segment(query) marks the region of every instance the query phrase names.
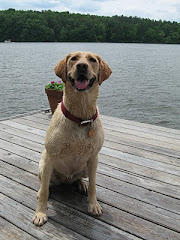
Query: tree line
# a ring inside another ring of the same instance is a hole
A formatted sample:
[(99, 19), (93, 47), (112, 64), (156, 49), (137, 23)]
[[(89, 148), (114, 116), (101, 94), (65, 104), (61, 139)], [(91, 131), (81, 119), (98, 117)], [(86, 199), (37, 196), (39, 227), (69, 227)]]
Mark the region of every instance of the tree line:
[(177, 44), (180, 43), (180, 23), (160, 20), (159, 21), (147, 19), (143, 19), (138, 17), (112, 16), (113, 17), (80, 14), (76, 14), (67, 12), (54, 12), (50, 10), (44, 11), (31, 11), (33, 10), (26, 11), (11, 9), (0, 11), (0, 42), (10, 39), (16, 42), (105, 42), (128, 43), (173, 43)]

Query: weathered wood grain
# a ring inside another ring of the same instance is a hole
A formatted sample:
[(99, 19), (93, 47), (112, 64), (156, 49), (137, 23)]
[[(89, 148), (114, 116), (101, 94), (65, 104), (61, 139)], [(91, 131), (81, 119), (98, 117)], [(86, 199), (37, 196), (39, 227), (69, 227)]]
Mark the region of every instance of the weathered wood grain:
[[(25, 139), (22, 140), (22, 139), (15, 136), (13, 135), (7, 134), (4, 136), (4, 140), (6, 138), (14, 144), (17, 144), (21, 146), (17, 146), (13, 147), (13, 151), (14, 153), (19, 155), (21, 153), (25, 157), (29, 155), (30, 155), (30, 159), (33, 161), (37, 161), (38, 162), (40, 158), (40, 155), (34, 154), (33, 155), (31, 150), (35, 150), (36, 151), (41, 152), (43, 148), (43, 145), (38, 144)], [(13, 145), (12, 145), (8, 142), (4, 141), (3, 143), (0, 138), (1, 147), (9, 151), (12, 151), (12, 146), (15, 146)], [(99, 161), (106, 164), (108, 162), (104, 161)], [(104, 174), (102, 171), (103, 167), (102, 165), (101, 167), (101, 172)], [(155, 183), (156, 189), (158, 184), (159, 183)], [(138, 180), (137, 182), (135, 179), (134, 183), (137, 184)], [(1, 134), (0, 136), (1, 138), (3, 134)], [(116, 163), (116, 167), (120, 167), (117, 165)], [(178, 196), (178, 192), (180, 191), (176, 191)], [(30, 152), (27, 150), (30, 149)], [(22, 148), (22, 146), (24, 147), (26, 148)], [(143, 181), (138, 181), (140, 182), (142, 182)], [(112, 173), (112, 168), (111, 171)], [(113, 177), (112, 174), (111, 176)], [(32, 155), (32, 159), (31, 157)], [(112, 164), (111, 162), (110, 164)], [(149, 185), (150, 187), (150, 184)], [(173, 190), (173, 187), (172, 188)], [(167, 195), (167, 192), (166, 193)]]
[[(108, 120), (109, 122), (113, 121), (114, 122), (120, 122), (125, 124), (128, 125), (136, 126), (144, 128), (153, 129), (157, 131), (161, 131), (165, 132), (172, 133), (180, 135), (180, 130), (176, 129), (173, 129), (160, 126), (144, 123), (140, 122), (136, 122), (131, 120), (128, 120), (117, 118), (110, 116), (105, 115), (101, 115), (101, 118), (105, 120)], [(51, 114), (47, 113), (46, 114), (44, 113), (37, 113), (37, 115), (42, 116), (47, 119), (50, 118)], [(35, 117), (36, 115), (36, 114), (34, 115)]]
[(15, 128), (22, 130), (26, 132), (33, 133), (35, 136), (33, 137), (37, 137), (36, 136), (37, 135), (45, 137), (46, 131), (33, 127), (32, 127), (25, 125), (24, 125), (20, 123), (14, 122), (12, 120), (8, 120), (6, 121), (1, 121), (1, 124)]
[[(101, 239), (102, 236), (104, 240), (105, 239), (119, 239), (123, 236), (123, 239), (136, 239), (131, 235), (101, 221), (97, 219), (90, 216), (84, 214), (74, 209), (52, 199), (53, 200), (49, 200), (48, 209), (49, 217), (50, 221), (51, 219), (65, 227), (69, 228), (69, 229), (92, 239)], [(3, 191), (9, 196), (17, 201), (22, 201), (22, 204), (31, 209), (35, 209), (37, 200), (36, 199), (36, 192), (19, 184), (11, 185), (11, 189), (9, 186)], [(33, 215), (29, 214), (31, 218), (28, 220), (31, 221)], [(22, 200), (22, 195), (19, 193), (23, 193), (24, 196)], [(53, 235), (53, 230), (49, 232)], [(2, 183), (7, 184), (5, 181)], [(46, 223), (43, 227), (46, 227)], [(11, 190), (13, 187), (13, 191)], [(32, 224), (31, 222), (32, 226), (35, 226)], [(10, 181), (9, 182), (10, 185)]]
[[(100, 161), (97, 172), (102, 174), (108, 176), (115, 178), (119, 180), (133, 184), (137, 186), (139, 186), (149, 190), (164, 194), (165, 195), (180, 199), (180, 188), (172, 185), (169, 188), (169, 184), (163, 183), (165, 182), (154, 181), (151, 179), (134, 175), (132, 173), (126, 172), (122, 172), (122, 170), (117, 168), (112, 168), (111, 166), (104, 164)], [(25, 170), (29, 172), (37, 175), (38, 169), (38, 164), (35, 162), (28, 159), (14, 154), (2, 149), (0, 149), (0, 159), (8, 163)]]
[(51, 118), (51, 113), (38, 112), (30, 115), (25, 115), (0, 122), (0, 167), (1, 211), (2, 219), (0, 219), (0, 226), (2, 230), (2, 239), (24, 239), (119, 239), (127, 240), (138, 239), (151, 240), (180, 239), (180, 130), (172, 129), (120, 119), (102, 115), (101, 118), (103, 122), (105, 130), (105, 140), (104, 145), (99, 155), (99, 164), (97, 172), (97, 196), (104, 210), (104, 214), (98, 219), (92, 217), (87, 214), (87, 197), (81, 195), (75, 191), (74, 186), (70, 186), (52, 187), (49, 202), (49, 208), (48, 212), (50, 220), (41, 229), (36, 227), (30, 222), (36, 205), (36, 194), (39, 188), (39, 184), (37, 175), (38, 169), (38, 164), (44, 144), (44, 139), (49, 122)]
[[(180, 156), (180, 140), (178, 139), (171, 138), (166, 136), (166, 137), (149, 133), (134, 130), (130, 129), (126, 129), (111, 125), (107, 124), (104, 124), (105, 131), (108, 130), (106, 131), (110, 130), (112, 135), (114, 131), (115, 133), (116, 131), (116, 135), (120, 136), (123, 134), (129, 135), (138, 140), (147, 142), (147, 140), (149, 144), (156, 145), (162, 147), (166, 147), (167, 149), (171, 149), (177, 151), (179, 151), (179, 158)], [(49, 123), (48, 121), (46, 124), (35, 122), (32, 121), (24, 118), (19, 118), (17, 119), (13, 119), (12, 121), (26, 125), (32, 127), (36, 126), (38, 129), (42, 130), (46, 130)]]
[[(143, 144), (143, 146), (140, 146), (140, 144), (133, 144), (129, 141), (131, 140), (123, 141), (125, 140), (119, 137), (110, 135), (111, 134), (107, 134), (106, 133), (105, 138), (104, 146), (111, 147), (109, 148), (114, 148), (121, 151), (130, 153), (136, 155), (148, 158), (167, 163), (178, 166), (180, 166), (180, 161), (178, 157), (180, 157), (180, 152), (171, 151), (164, 148), (160, 148), (156, 149), (148, 148)], [(0, 129), (2, 133), (0, 131), (0, 138), (4, 139), (3, 136), (3, 132), (11, 134), (22, 138), (22, 142), (25, 139), (31, 140), (33, 142), (44, 144), (44, 137), (42, 136), (36, 135), (36, 137), (31, 133), (27, 132), (11, 127), (2, 124), (2, 126), (0, 123)], [(118, 146), (118, 148), (115, 147)]]
[[(155, 131), (146, 129), (146, 131), (140, 127), (136, 128), (132, 126), (131, 128), (127, 128), (125, 124), (123, 125), (118, 123), (116, 124), (115, 122), (111, 124), (109, 121), (104, 121), (104, 127), (105, 129), (109, 129), (112, 131), (114, 131), (122, 133), (130, 134), (138, 137), (139, 136), (144, 138), (163, 142), (164, 144), (166, 143), (170, 143), (173, 148), (173, 145), (178, 145), (180, 148), (180, 135), (173, 135), (169, 133), (165, 134), (167, 133), (156, 134), (158, 133)], [(46, 130), (48, 128), (46, 127), (49, 123), (49, 119), (47, 122), (43, 121), (39, 122), (35, 121), (36, 122), (32, 121), (32, 118), (34, 117), (25, 117), (23, 118), (13, 119), (13, 121), (23, 123), (21, 124), (26, 124), (30, 126), (34, 126), (33, 122), (34, 123), (37, 125), (37, 128)]]
[[(100, 115), (102, 120), (106, 120), (110, 122), (111, 123), (121, 123), (126, 124), (126, 128), (128, 125), (129, 127), (136, 126), (140, 127), (144, 129), (151, 129), (156, 130), (156, 132), (160, 131), (161, 132), (174, 133), (176, 135), (180, 135), (180, 130), (176, 129), (173, 129), (160, 126), (149, 124), (139, 122), (131, 121), (133, 120), (128, 120), (117, 118), (111, 116), (103, 115), (102, 114)], [(33, 117), (46, 120), (50, 120), (52, 115), (51, 114), (51, 113), (40, 112), (32, 115)]]
[[(143, 188), (130, 184), (124, 182), (122, 185), (119, 180), (107, 178), (105, 180), (103, 175), (99, 176), (97, 173), (97, 178), (98, 182), (97, 183), (102, 186), (107, 186), (107, 183), (109, 183), (108, 186), (115, 191), (125, 194), (129, 196), (134, 196), (134, 198), (141, 199), (146, 202), (151, 203), (152, 203), (157, 206), (160, 206), (157, 204), (165, 204), (164, 207), (172, 211), (176, 212), (178, 207), (180, 210), (180, 204), (174, 202), (178, 201), (174, 199), (171, 200), (171, 205), (170, 203), (169, 205), (170, 199), (168, 200), (166, 199), (169, 198), (163, 195), (162, 194), (161, 199), (162, 203), (159, 203), (158, 199), (159, 197), (158, 193), (152, 191), (149, 195), (150, 191)], [(20, 151), (22, 153), (21, 155), (25, 157), (28, 156), (32, 161), (36, 161), (39, 162), (40, 156), (41, 155), (31, 150), (18, 146), (14, 144), (13, 150), (14, 150), (16, 154), (20, 155)], [(7, 142), (5, 142), (4, 147), (8, 148), (8, 144), (12, 149), (12, 147), (11, 143)], [(2, 146), (2, 142), (0, 138), (0, 143)]]
[[(22, 195), (20, 197), (19, 201), (15, 201), (15, 200), (4, 195), (0, 193), (0, 199), (1, 203), (0, 208), (2, 215), (6, 220), (10, 222), (17, 227), (34, 236), (35, 239), (44, 239), (48, 240), (51, 239), (56, 240), (63, 239), (67, 240), (72, 239), (87, 239), (79, 234), (67, 228), (62, 225), (55, 222), (51, 220), (45, 225), (41, 228), (35, 227), (32, 223), (32, 219), (34, 212), (31, 208), (25, 206), (20, 202), (23, 202)], [(24, 199), (26, 199), (26, 195), (23, 195)], [(23, 193), (21, 190), (21, 194)], [(13, 194), (17, 194), (17, 192)]]
[(0, 218), (0, 239), (3, 240), (34, 240), (35, 238), (35, 237), (27, 233), (14, 225), (2, 218)]
[[(126, 195), (111, 191), (114, 189), (108, 189), (98, 186), (97, 187), (97, 193), (98, 199), (107, 204), (116, 207), (116, 209), (122, 209), (127, 212), (130, 212), (143, 218), (148, 219), (152, 221), (157, 221), (157, 218), (161, 223), (161, 225), (166, 224), (166, 219), (173, 218), (177, 220), (178, 222), (178, 218), (180, 221), (180, 216), (175, 213), (171, 211), (166, 211), (160, 204), (160, 207), (149, 204), (131, 197), (129, 197)], [(39, 185), (37, 180), (37, 176), (33, 175), (28, 172), (25, 171), (25, 172), (18, 168), (11, 166), (10, 170), (8, 164), (2, 162), (0, 166), (2, 167), (1, 171), (3, 175), (4, 176), (5, 176), (9, 173), (11, 173), (8, 177), (15, 181), (20, 183), (28, 187), (37, 191), (39, 189)], [(138, 211), (143, 207), (144, 211)], [(73, 198), (71, 197), (73, 200), (75, 196), (73, 192)], [(64, 201), (65, 203), (69, 200), (65, 199)], [(159, 198), (159, 202), (163, 201)], [(172, 220), (169, 221), (173, 224)], [(168, 223), (168, 227), (169, 225), (171, 223)], [(176, 205), (179, 202), (177, 201)], [(28, 180), (31, 179), (31, 181)], [(168, 200), (167, 198), (166, 201)]]
[[(1, 131), (12, 134), (12, 135), (20, 137), (23, 139), (27, 139), (33, 141), (31, 142), (44, 143), (44, 136), (37, 135), (33, 134), (33, 133), (18, 129), (18, 128), (7, 126), (9, 125), (5, 125), (0, 122), (0, 131)], [(0, 135), (1, 137), (1, 132)]]
[[(127, 161), (100, 154), (100, 162), (107, 164), (114, 167), (118, 167), (118, 168), (123, 170), (128, 171), (129, 174), (136, 174), (151, 178), (157, 180), (167, 182), (168, 184), (170, 183), (174, 185), (180, 185), (180, 178), (177, 176), (169, 174), (156, 170), (136, 164), (128, 162)], [(40, 158), (40, 155), (31, 151), (28, 151), (27, 149), (17, 145), (11, 144), (5, 141), (0, 141), (1, 143), (0, 147), (3, 148), (9, 152), (8, 154), (13, 153), (19, 155), (21, 154), (24, 158), (28, 158), (29, 157), (32, 161), (36, 161), (38, 162)], [(28, 142), (27, 144), (25, 140), (23, 142), (23, 146), (28, 146), (29, 148)]]
[[(160, 158), (161, 157), (170, 157), (170, 159), (174, 157), (175, 159), (178, 158), (178, 161), (175, 162), (175, 165), (178, 164), (180, 157), (180, 152), (165, 148), (164, 144), (163, 146), (161, 146), (153, 145), (147, 141), (144, 142), (143, 139), (140, 138), (141, 141), (140, 141), (135, 137), (132, 136), (128, 134), (121, 134), (118, 136), (114, 135), (113, 136), (111, 131), (105, 130), (105, 140), (109, 142), (113, 142), (118, 143), (122, 145), (127, 147), (131, 147), (135, 148), (138, 152), (142, 152), (140, 151), (143, 150), (147, 153), (147, 152), (152, 155)], [(172, 163), (173, 165), (173, 160)]]
[(175, 175), (180, 176), (180, 167), (172, 165), (167, 164), (165, 163), (154, 161), (154, 160), (142, 157), (141, 157), (124, 152), (119, 151), (117, 150), (104, 147), (102, 147), (101, 152), (101, 153), (105, 155), (110, 156), (128, 161), (129, 162), (135, 163), (140, 165), (148, 167), (161, 171)]
[[(116, 237), (111, 239), (118, 239), (118, 229), (114, 235), (113, 236), (111, 232), (105, 233), (103, 229), (99, 230), (98, 228), (101, 226), (99, 222), (101, 219), (106, 222), (110, 222), (111, 225), (117, 224), (115, 226), (120, 226), (124, 230), (128, 230), (133, 232), (137, 235), (141, 237), (146, 237), (146, 239), (153, 239), (152, 236), (157, 237), (154, 239), (162, 239), (157, 235), (163, 236), (174, 237), (175, 240), (180, 234), (175, 231), (171, 230), (147, 221), (140, 218), (136, 216), (130, 215), (128, 213), (106, 206), (103, 203), (103, 206), (106, 210), (104, 214), (98, 221), (94, 220), (96, 223), (96, 228), (95, 237), (92, 239), (97, 239), (99, 232), (103, 236)], [(70, 227), (68, 221), (69, 214), (71, 214), (70, 220), (75, 224), (70, 228), (74, 228), (77, 231), (82, 231), (83, 225), (76, 229), (79, 221), (85, 217), (80, 211), (78, 215), (77, 211), (77, 210), (81, 211), (85, 212), (87, 203), (86, 202), (86, 198), (72, 192), (66, 191), (56, 188), (51, 190), (51, 194), (48, 206), (49, 218), (61, 223), (66, 226)], [(2, 176), (1, 183), (2, 185), (9, 186), (5, 189), (3, 188), (6, 195), (11, 196), (11, 198), (15, 198), (16, 202), (22, 196), (18, 193), (23, 192), (24, 194), (23, 204), (31, 208), (35, 206), (34, 196), (34, 192), (28, 188), (18, 184), (15, 184), (11, 181), (3, 177)], [(86, 235), (90, 234), (87, 233), (90, 227), (92, 227), (91, 222), (91, 217), (86, 218), (86, 229), (83, 233)], [(58, 201), (63, 199), (69, 205), (68, 209), (67, 206)], [(72, 218), (73, 212), (76, 212), (76, 217)], [(77, 209), (76, 211), (70, 208), (71, 205)], [(75, 195), (74, 199), (71, 194)], [(109, 230), (114, 228), (113, 225)], [(58, 193), (59, 189), (61, 191)], [(173, 228), (177, 225), (175, 224)]]

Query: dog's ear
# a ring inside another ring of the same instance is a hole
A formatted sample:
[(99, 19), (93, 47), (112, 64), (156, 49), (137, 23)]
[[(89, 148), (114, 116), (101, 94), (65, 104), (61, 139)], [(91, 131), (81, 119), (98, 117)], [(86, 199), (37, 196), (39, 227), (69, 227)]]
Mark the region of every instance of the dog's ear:
[(98, 56), (99, 61), (100, 65), (99, 74), (99, 78), (98, 80), (100, 86), (104, 80), (108, 79), (112, 72), (107, 63), (104, 61)]
[(67, 66), (66, 68), (68, 56), (66, 57), (59, 62), (55, 67), (54, 70), (56, 75), (62, 79), (64, 83), (65, 81), (66, 83), (67, 73)]

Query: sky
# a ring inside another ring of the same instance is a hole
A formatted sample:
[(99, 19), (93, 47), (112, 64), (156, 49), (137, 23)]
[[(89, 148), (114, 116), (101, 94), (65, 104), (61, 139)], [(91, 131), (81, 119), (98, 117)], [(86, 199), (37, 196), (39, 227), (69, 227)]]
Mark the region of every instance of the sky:
[(0, 10), (5, 10), (11, 8), (18, 10), (39, 10), (37, 11), (45, 10), (60, 11), (58, 12), (67, 11), (71, 13), (75, 13), (90, 14), (104, 16), (122, 15), (127, 16), (135, 16), (143, 18), (147, 18), (157, 20), (175, 21), (180, 22), (180, 0), (0, 0)]

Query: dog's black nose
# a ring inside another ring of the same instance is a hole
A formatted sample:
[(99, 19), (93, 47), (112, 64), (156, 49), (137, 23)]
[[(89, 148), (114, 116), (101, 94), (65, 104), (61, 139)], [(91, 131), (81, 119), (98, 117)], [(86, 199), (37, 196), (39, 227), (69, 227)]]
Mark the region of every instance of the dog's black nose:
[(76, 70), (83, 71), (87, 70), (88, 66), (88, 64), (84, 63), (80, 63), (78, 64), (77, 64), (76, 68), (78, 69)]

